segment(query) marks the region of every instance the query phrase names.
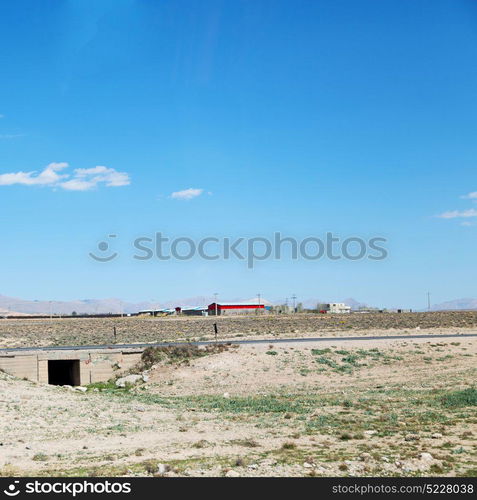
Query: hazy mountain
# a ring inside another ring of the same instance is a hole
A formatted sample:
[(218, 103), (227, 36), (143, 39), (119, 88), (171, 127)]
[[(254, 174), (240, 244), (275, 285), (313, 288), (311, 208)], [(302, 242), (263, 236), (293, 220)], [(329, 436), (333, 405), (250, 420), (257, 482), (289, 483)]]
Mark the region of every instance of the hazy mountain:
[[(34, 301), (0, 295), (0, 313), (45, 314), (50, 314), (67, 315), (75, 312), (78, 314), (104, 314), (133, 313), (147, 309), (172, 308), (178, 306), (182, 307), (205, 306), (215, 301), (214, 297), (206, 296), (198, 296), (167, 301), (163, 302), (147, 301), (136, 303), (126, 302), (116, 298), (98, 299), (88, 299), (69, 301), (54, 301), (34, 300)], [(243, 302), (243, 299), (226, 299), (226, 301), (232, 301)], [(261, 303), (266, 304), (270, 304), (265, 299), (261, 299)]]
[(343, 300), (343, 301), (346, 305), (350, 306), (352, 310), (358, 310), (362, 308), (366, 308), (370, 306), (368, 304), (357, 301), (355, 299), (351, 298), (348, 298)]
[(473, 310), (477, 309), (477, 299), (469, 298), (461, 298), (463, 299), (458, 299), (445, 302), (438, 304), (433, 305), (431, 309), (435, 311), (442, 310)]
[[(133, 313), (147, 309), (172, 308), (178, 306), (182, 307), (205, 306), (215, 301), (213, 296), (197, 296), (166, 301), (146, 301), (135, 303), (127, 302), (116, 298), (96, 299), (87, 299), (68, 301), (27, 300), (0, 295), (0, 313), (37, 314), (47, 314), (68, 315), (74, 312), (78, 314), (104, 314)], [(317, 299), (306, 299), (301, 301), (297, 299), (297, 303), (302, 302), (305, 308), (314, 309), (318, 303), (329, 302)], [(218, 299), (227, 302), (243, 302), (258, 303), (258, 296), (250, 299), (232, 298)], [(352, 298), (341, 300), (354, 309), (358, 309), (366, 304), (361, 303)], [(273, 305), (268, 299), (261, 297), (260, 302), (266, 305)], [(477, 301), (475, 301), (473, 308), (477, 308)], [(292, 305), (291, 298), (288, 305)]]

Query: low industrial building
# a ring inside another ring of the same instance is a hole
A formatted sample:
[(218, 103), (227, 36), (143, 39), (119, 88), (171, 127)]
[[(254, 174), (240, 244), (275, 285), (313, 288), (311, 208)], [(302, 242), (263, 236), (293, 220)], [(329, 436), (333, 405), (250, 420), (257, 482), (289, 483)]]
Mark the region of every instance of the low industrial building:
[(350, 313), (352, 308), (344, 303), (328, 303), (324, 304), (320, 304), (319, 307), (320, 312), (325, 313), (333, 313), (335, 314)]
[(162, 308), (164, 309), (151, 309), (138, 311), (137, 315), (140, 316), (151, 316), (155, 317), (160, 316), (165, 316), (170, 315), (175, 313), (175, 309), (166, 308)]
[(208, 314), (208, 307), (206, 306), (197, 306), (195, 307), (176, 307), (175, 310), (178, 315), (193, 316), (207, 316)]
[(208, 306), (208, 311), (209, 315), (230, 315), (253, 314), (257, 314), (262, 313), (269, 310), (269, 307), (264, 304), (254, 303), (230, 303), (226, 302), (216, 303), (214, 302)]

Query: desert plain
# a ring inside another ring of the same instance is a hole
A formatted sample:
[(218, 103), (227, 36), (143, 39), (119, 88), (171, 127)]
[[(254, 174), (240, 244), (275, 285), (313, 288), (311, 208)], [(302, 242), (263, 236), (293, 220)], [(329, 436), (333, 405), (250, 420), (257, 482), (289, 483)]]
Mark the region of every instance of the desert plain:
[[(0, 347), (17, 347), (152, 342), (184, 342), (214, 340), (213, 322), (218, 326), (218, 346), (207, 349), (188, 344), (178, 349), (149, 349), (144, 359), (132, 372), (146, 376), (137, 383), (118, 388), (115, 380), (78, 389), (38, 384), (0, 373), (0, 475), (11, 476), (273, 476), (477, 476), (477, 337), (462, 335), (477, 334), (477, 312), (438, 312), (434, 313), (323, 315), (304, 314), (249, 317), (4, 320), (0, 321)], [(238, 340), (265, 339), (262, 344), (238, 344)], [(281, 342), (292, 338), (305, 338), (305, 342)], [(111, 335), (116, 326), (117, 338)]]

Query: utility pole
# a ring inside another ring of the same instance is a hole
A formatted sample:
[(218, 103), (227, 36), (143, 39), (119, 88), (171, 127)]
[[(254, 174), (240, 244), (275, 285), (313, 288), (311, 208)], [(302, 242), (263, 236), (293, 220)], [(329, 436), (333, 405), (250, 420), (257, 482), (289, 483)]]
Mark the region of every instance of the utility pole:
[(430, 292), (427, 292), (428, 309), (429, 312), (431, 309), (431, 298), (430, 300), (431, 295)]
[(214, 293), (215, 312), (215, 316), (219, 315), (218, 314), (218, 306), (217, 301), (218, 293)]
[(296, 298), (297, 298), (296, 294), (294, 294), (292, 295), (293, 305), (293, 312), (296, 312)]

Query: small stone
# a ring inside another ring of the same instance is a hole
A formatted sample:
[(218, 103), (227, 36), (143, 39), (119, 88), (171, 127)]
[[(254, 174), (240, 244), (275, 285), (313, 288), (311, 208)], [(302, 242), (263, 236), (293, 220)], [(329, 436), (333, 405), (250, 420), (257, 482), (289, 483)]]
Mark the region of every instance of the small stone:
[(364, 431), (364, 434), (368, 436), (371, 436), (377, 433), (377, 431), (375, 430), (368, 430)]
[(223, 395), (223, 396), (225, 399), (229, 399), (230, 398), (230, 394), (227, 392), (226, 391)]
[(240, 477), (240, 475), (237, 471), (233, 470), (229, 470), (225, 475), (225, 477), (233, 478)]
[(417, 434), (410, 434), (405, 436), (405, 441), (415, 441), (420, 440), (420, 436)]
[(440, 433), (433, 433), (431, 437), (433, 438), (431, 439), (440, 439), (444, 436)]
[(120, 388), (124, 388), (128, 385), (134, 385), (143, 380), (143, 379), (142, 375), (129, 375), (124, 377), (123, 377), (116, 380), (116, 386)]
[(423, 452), (419, 454), (419, 458), (424, 461), (432, 461), (434, 460), (433, 456), (429, 453), (425, 452)]
[(87, 392), (87, 388), (82, 386), (76, 386), (74, 389), (75, 391), (84, 393)]
[(304, 464), (303, 462), (303, 467), (306, 468), (313, 468), (313, 465), (311, 463), (305, 462)]
[(258, 465), (256, 464), (250, 464), (249, 466), (248, 464), (248, 469), (254, 470), (258, 469)]
[(170, 466), (166, 464), (160, 463), (158, 464), (157, 473), (163, 475), (164, 474), (170, 471)]

